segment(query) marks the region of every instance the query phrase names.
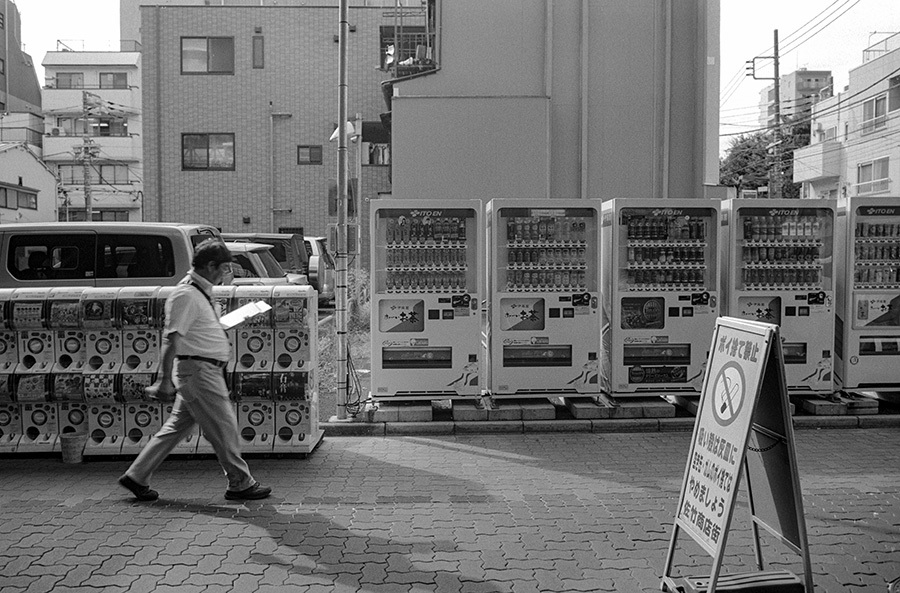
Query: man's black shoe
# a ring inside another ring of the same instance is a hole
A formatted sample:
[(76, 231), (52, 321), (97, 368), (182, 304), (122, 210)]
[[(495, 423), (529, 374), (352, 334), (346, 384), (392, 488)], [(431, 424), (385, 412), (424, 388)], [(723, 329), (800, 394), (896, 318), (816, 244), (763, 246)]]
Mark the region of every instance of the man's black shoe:
[(154, 501), (158, 499), (158, 492), (150, 488), (149, 486), (141, 485), (126, 475), (124, 475), (119, 478), (118, 483), (132, 493), (138, 501)]
[(231, 500), (255, 500), (267, 498), (271, 493), (271, 487), (263, 487), (257, 482), (245, 490), (235, 491), (227, 490), (225, 494), (225, 498)]

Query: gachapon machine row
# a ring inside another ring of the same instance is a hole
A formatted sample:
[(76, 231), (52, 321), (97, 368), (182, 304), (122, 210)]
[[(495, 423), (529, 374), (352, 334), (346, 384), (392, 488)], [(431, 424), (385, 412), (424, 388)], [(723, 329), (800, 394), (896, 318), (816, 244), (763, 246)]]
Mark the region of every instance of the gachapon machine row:
[(549, 395), (599, 395), (600, 337), (600, 274), (596, 264), (600, 256), (600, 203), (594, 200), (496, 198), (487, 205), (489, 257), (487, 274), (489, 281), (487, 325), (484, 332), (490, 359), (487, 386), (492, 398), (545, 397)]
[(720, 266), (720, 202), (700, 199), (614, 199), (603, 203), (601, 275), (603, 287), (603, 391), (614, 397), (657, 395), (699, 395), (711, 338), (717, 317), (721, 314), (719, 290)]
[(478, 398), (482, 393), (481, 303), (484, 295), (482, 269), (484, 246), (481, 202), (477, 200), (436, 201), (432, 200), (392, 199), (374, 201), (371, 219), (371, 262), (372, 284), (371, 317), (372, 398), (409, 399)]
[(728, 316), (780, 325), (788, 391), (793, 394), (833, 394), (835, 287), (835, 221), (836, 201), (825, 199), (734, 199), (724, 202), (728, 233), (728, 274), (724, 294)]

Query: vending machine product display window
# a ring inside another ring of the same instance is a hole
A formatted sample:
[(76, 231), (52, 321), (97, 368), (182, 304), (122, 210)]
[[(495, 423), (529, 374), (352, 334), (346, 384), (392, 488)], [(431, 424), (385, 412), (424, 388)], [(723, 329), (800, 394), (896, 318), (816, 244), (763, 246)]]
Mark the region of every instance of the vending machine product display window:
[(687, 199), (614, 199), (603, 204), (601, 275), (603, 287), (603, 391), (616, 397), (674, 394), (699, 395), (708, 350), (716, 319), (720, 313), (720, 204), (709, 200)]
[(371, 310), (372, 344), (372, 397), (420, 399), (475, 397), (481, 394), (482, 386), (480, 305), (482, 298), (483, 229), (481, 223), (481, 203), (477, 200), (442, 201), (393, 199), (377, 201), (371, 218), (372, 296)]
[(596, 263), (599, 257), (599, 202), (593, 200), (533, 199), (492, 199), (487, 208), (489, 252), (489, 313), (485, 330), (490, 356), (488, 389), (493, 398), (536, 397), (551, 395), (599, 395), (599, 271)]

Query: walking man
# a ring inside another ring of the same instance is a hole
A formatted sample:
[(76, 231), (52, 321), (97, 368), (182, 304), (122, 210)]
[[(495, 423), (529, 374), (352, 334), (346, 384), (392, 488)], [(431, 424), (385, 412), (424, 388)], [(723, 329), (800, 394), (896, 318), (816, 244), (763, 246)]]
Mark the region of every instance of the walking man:
[(119, 480), (119, 484), (130, 491), (140, 501), (152, 501), (158, 499), (158, 492), (148, 487), (152, 474), (171, 452), (190, 432), (196, 422), (212, 446), (228, 480), (225, 498), (231, 500), (254, 500), (268, 497), (271, 491), (254, 480), (246, 463), (241, 456), (236, 416), (230, 402), (223, 371), (232, 351), (229, 340), (219, 321), (211, 297), (212, 286), (220, 282), (230, 266), (232, 257), (224, 243), (215, 239), (208, 239), (195, 248), (191, 270), (170, 295), (165, 304), (165, 325), (161, 350), (161, 367), (159, 379), (147, 389), (148, 396), (161, 401), (175, 401), (171, 415)]

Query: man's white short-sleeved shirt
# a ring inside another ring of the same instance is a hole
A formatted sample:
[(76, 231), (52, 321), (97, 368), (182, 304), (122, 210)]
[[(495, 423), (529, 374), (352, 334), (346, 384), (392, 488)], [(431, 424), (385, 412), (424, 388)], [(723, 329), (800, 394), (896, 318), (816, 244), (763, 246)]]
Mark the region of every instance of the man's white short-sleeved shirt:
[(231, 346), (225, 331), (220, 324), (217, 312), (206, 298), (211, 296), (212, 284), (192, 270), (178, 285), (166, 301), (165, 306), (166, 320), (164, 334), (168, 335), (172, 333), (178, 333), (180, 337), (177, 356), (201, 356), (227, 362), (231, 357)]

